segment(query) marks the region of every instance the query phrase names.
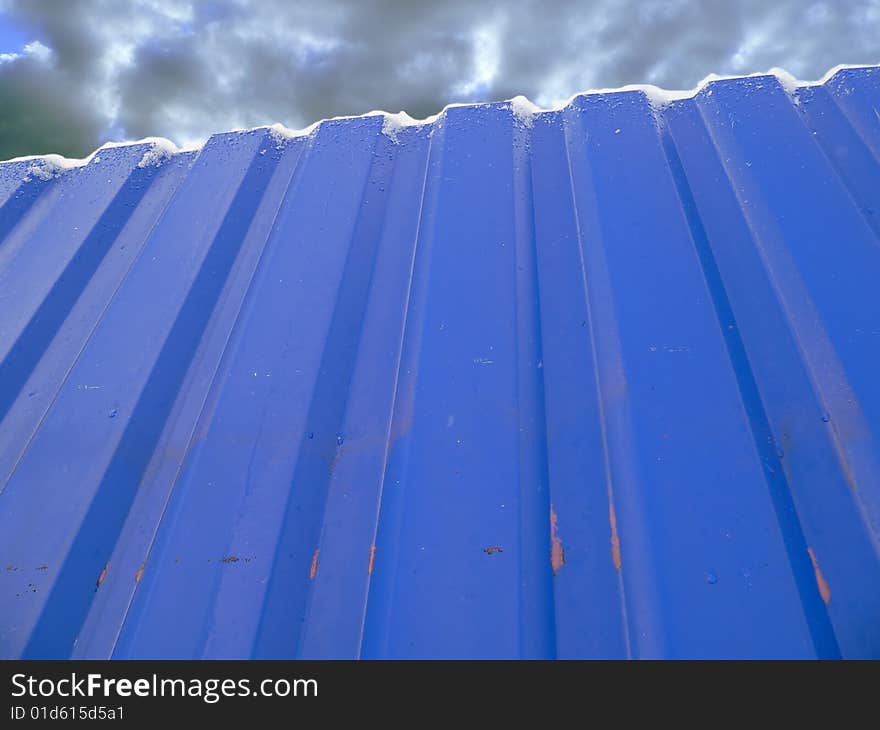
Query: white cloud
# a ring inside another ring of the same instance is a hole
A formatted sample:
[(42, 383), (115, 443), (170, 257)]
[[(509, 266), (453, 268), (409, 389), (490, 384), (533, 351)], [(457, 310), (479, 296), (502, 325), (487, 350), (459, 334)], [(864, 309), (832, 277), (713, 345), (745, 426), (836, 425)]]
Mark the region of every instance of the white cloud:
[(498, 74), (501, 60), (500, 55), (501, 34), (498, 25), (479, 27), (473, 34), (472, 43), (472, 74), (465, 80), (455, 87), (455, 91), (465, 97), (470, 97), (474, 94), (490, 89)]
[(0, 64), (5, 63), (10, 63), (20, 59), (31, 58), (42, 63), (46, 63), (50, 61), (52, 57), (52, 51), (39, 41), (33, 41), (25, 45), (22, 53), (8, 53), (0, 54)]
[(39, 61), (45, 63), (51, 60), (53, 52), (39, 41), (33, 41), (25, 45), (24, 50), (24, 55), (30, 56)]

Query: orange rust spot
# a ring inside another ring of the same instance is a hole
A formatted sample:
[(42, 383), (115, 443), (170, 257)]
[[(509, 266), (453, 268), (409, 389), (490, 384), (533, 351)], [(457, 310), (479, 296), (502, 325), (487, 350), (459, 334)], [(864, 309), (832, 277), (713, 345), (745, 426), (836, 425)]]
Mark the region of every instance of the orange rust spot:
[(98, 587), (99, 588), (106, 578), (109, 568), (109, 560), (105, 565), (98, 578), (96, 584), (96, 591)]
[(376, 549), (375, 543), (370, 548), (370, 553), (368, 567), (368, 574), (371, 575), (373, 571)]
[(320, 548), (316, 546), (311, 563), (310, 570), (310, 579), (315, 579), (318, 569), (319, 553)]
[(409, 433), (412, 427), (414, 404), (414, 381), (408, 379), (402, 385), (402, 389), (397, 399), (396, 408), (389, 435), (389, 449), (393, 446), (396, 441)]
[(344, 448), (343, 446), (339, 446), (333, 456), (329, 464), (329, 473), (331, 476), (335, 475), (335, 471), (337, 467), (339, 461), (342, 455)]
[(561, 540), (558, 534), (558, 516), (555, 512), (552, 503), (550, 509), (551, 543), (551, 567), (555, 576), (565, 563), (565, 555)]
[(140, 581), (143, 575), (144, 571), (144, 564), (141, 564), (141, 565), (137, 571), (135, 577), (136, 584), (138, 584)]
[(611, 535), (610, 539), (612, 560), (616, 570), (620, 571), (622, 562), (621, 558), (620, 543), (617, 530), (616, 515), (613, 502), (609, 502), (609, 521), (611, 529)]
[(830, 587), (821, 571), (815, 554), (811, 547), (807, 548), (814, 570), (816, 580), (820, 595), (825, 604), (829, 604), (831, 596)]

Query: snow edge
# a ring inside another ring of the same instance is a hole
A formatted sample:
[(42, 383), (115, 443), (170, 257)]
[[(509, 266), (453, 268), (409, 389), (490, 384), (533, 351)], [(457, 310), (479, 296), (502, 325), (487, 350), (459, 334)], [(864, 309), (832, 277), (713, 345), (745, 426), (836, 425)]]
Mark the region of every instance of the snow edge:
[[(227, 134), (266, 130), (278, 147), (282, 147), (291, 139), (311, 136), (325, 122), (364, 118), (379, 116), (383, 117), (382, 132), (394, 143), (399, 143), (401, 134), (406, 128), (430, 125), (444, 116), (449, 109), (464, 107), (480, 108), (495, 104), (508, 104), (514, 117), (525, 126), (530, 127), (538, 114), (559, 111), (567, 107), (578, 97), (600, 94), (604, 95), (637, 91), (643, 92), (653, 107), (658, 111), (676, 101), (695, 97), (709, 84), (718, 81), (774, 76), (787, 93), (794, 96), (799, 89), (824, 85), (840, 72), (855, 69), (880, 69), (880, 64), (840, 64), (828, 70), (821, 78), (811, 81), (799, 80), (784, 69), (775, 67), (763, 72), (739, 75), (727, 75), (709, 74), (690, 90), (668, 90), (649, 84), (633, 84), (612, 88), (591, 89), (575, 93), (563, 101), (549, 107), (541, 107), (522, 95), (499, 102), (448, 103), (441, 111), (421, 119), (415, 119), (404, 111), (393, 113), (381, 110), (374, 110), (363, 114), (332, 117), (319, 120), (301, 129), (291, 129), (280, 123), (231, 130), (218, 134)], [(0, 165), (32, 161), (25, 176), (49, 180), (69, 170), (100, 162), (101, 150), (149, 144), (137, 167), (158, 166), (177, 154), (200, 150), (208, 140), (198, 144), (179, 146), (169, 139), (160, 137), (149, 137), (134, 141), (105, 143), (85, 158), (67, 158), (56, 154), (30, 155), (0, 161)]]

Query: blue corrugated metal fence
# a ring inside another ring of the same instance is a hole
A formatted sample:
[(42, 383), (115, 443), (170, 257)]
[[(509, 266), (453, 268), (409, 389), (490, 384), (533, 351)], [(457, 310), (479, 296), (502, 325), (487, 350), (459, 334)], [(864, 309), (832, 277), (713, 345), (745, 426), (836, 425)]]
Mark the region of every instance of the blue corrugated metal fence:
[(877, 657), (880, 653), (880, 99), (880, 68), (842, 70), (825, 83), (788, 92), (773, 75), (717, 81), (658, 110), (641, 91), (582, 95), (563, 108), (522, 118), (507, 103), (449, 108), (436, 122), (383, 134), (381, 115), (323, 122), (311, 135), (282, 140), (269, 129), (215, 136), (201, 149), (141, 167), (147, 144), (107, 148), (88, 164), (52, 177), (27, 160), (0, 164), (0, 651), (4, 657)]

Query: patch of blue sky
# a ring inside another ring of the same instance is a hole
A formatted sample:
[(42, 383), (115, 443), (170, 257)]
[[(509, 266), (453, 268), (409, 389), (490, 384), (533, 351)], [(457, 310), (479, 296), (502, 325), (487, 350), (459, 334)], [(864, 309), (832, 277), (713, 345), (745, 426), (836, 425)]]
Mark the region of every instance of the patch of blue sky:
[(7, 12), (0, 11), (0, 54), (16, 54), (21, 52), (26, 44), (38, 39), (37, 35), (29, 28), (21, 23)]

